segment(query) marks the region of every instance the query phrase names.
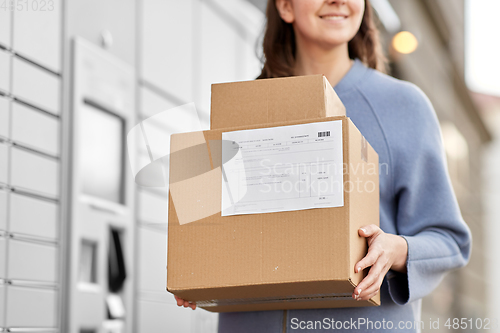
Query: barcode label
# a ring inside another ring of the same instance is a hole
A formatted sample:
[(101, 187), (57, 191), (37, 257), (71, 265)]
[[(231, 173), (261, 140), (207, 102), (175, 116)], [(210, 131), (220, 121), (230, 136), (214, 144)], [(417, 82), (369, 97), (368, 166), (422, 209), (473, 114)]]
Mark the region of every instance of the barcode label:
[(326, 131), (322, 132), (318, 132), (318, 137), (323, 137), (330, 136), (330, 131)]

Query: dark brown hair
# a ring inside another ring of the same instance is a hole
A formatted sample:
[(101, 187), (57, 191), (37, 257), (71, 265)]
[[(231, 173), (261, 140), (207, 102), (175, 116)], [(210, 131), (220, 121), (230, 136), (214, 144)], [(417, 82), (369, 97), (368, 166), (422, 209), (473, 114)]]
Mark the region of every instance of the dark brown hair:
[[(263, 61), (264, 65), (261, 73), (257, 79), (292, 76), (295, 63), (295, 56), (296, 50), (295, 35), (292, 24), (287, 23), (282, 20), (276, 7), (275, 0), (268, 0), (266, 13), (267, 21), (263, 42)], [(352, 59), (358, 58), (369, 67), (380, 71), (386, 74), (386, 67), (387, 59), (383, 53), (379, 37), (379, 31), (374, 21), (372, 8), (369, 0), (365, 0), (365, 9), (362, 21), (358, 32), (348, 44), (349, 57)]]

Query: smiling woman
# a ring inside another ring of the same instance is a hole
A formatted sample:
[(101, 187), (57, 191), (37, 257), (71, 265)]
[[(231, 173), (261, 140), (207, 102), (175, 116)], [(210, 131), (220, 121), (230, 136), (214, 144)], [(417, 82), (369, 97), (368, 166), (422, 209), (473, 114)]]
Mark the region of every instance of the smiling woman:
[[(269, 0), (267, 10), (267, 25), (264, 43), (265, 62), (259, 79), (300, 75), (322, 74), (326, 76), (344, 105), (348, 116), (379, 155), (379, 164), (388, 166), (379, 174), (380, 194), (380, 227), (373, 224), (364, 226), (356, 232), (368, 242), (368, 252), (362, 260), (353, 264), (352, 271), (369, 270), (367, 275), (355, 288), (351, 298), (365, 301), (380, 293), (381, 305), (377, 307), (365, 307), (220, 313), (219, 318), (219, 333), (276, 333), (294, 331), (322, 332), (331, 329), (326, 326), (308, 327), (307, 323), (329, 323), (330, 318), (340, 323), (363, 322), (354, 329), (363, 332), (388, 332), (395, 328), (408, 332), (419, 332), (422, 326), (396, 326), (396, 323), (420, 322), (422, 298), (433, 291), (448, 271), (465, 265), (469, 260), (471, 248), (471, 234), (461, 215), (447, 170), (440, 129), (434, 108), (425, 94), (414, 84), (391, 77), (384, 73), (385, 61), (378, 38), (378, 32), (372, 18), (372, 11), (369, 0)], [(179, 305), (196, 307), (186, 301), (177, 299)], [(392, 327), (376, 325), (375, 323), (394, 323)]]
[[(301, 50), (306, 50), (312, 51), (317, 48), (329, 50), (334, 50), (338, 54), (348, 52), (349, 58), (353, 59), (358, 58), (370, 67), (385, 73), (386, 60), (379, 42), (379, 33), (373, 21), (373, 11), (368, 1), (360, 0), (350, 0), (340, 8), (333, 6), (322, 6), (324, 0), (306, 1), (299, 1), (277, 0), (276, 5), (270, 0), (266, 14), (268, 19), (263, 44), (265, 63), (259, 78), (283, 77), (301, 74), (295, 68), (297, 63), (301, 63)], [(329, 77), (330, 82), (333, 87), (336, 82)]]

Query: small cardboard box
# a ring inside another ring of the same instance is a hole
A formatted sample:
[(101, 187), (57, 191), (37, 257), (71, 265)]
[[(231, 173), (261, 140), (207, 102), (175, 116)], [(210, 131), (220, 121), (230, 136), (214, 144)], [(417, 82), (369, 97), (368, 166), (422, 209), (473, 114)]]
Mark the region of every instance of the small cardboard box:
[[(379, 223), (379, 196), (378, 155), (360, 133), (350, 119), (345, 116), (328, 117), (334, 107), (327, 96), (322, 76), (306, 78), (317, 88), (309, 88), (313, 95), (303, 107), (307, 109), (307, 118), (296, 111), (294, 120), (283, 121), (286, 116), (277, 111), (277, 106), (268, 109), (270, 114), (276, 115), (271, 123), (261, 108), (275, 98), (268, 97), (255, 102), (253, 116), (239, 121), (247, 122), (244, 126), (172, 135), (171, 141), (168, 234), (167, 290), (183, 299), (196, 302), (200, 307), (214, 312), (374, 306), (381, 304), (379, 295), (367, 301), (356, 301), (350, 297), (355, 287), (368, 272), (354, 273), (354, 266), (367, 252), (367, 241), (358, 235), (358, 228), (364, 225)], [(343, 191), (344, 203), (342, 207), (312, 209), (245, 215), (221, 216), (222, 171), (221, 145), (223, 132), (320, 122), (340, 120), (342, 124)], [(213, 99), (213, 105), (218, 111), (212, 111), (212, 126), (217, 127), (237, 120), (231, 110), (239, 104), (249, 112), (243, 104), (253, 101), (245, 95), (241, 104), (231, 101), (223, 107), (219, 97)], [(226, 119), (217, 115), (224, 107), (230, 113)], [(294, 106), (279, 106), (285, 112)], [(219, 85), (230, 90), (232, 85)], [(289, 81), (280, 79), (286, 87)], [(222, 93), (214, 87), (216, 94)], [(268, 94), (265, 88), (261, 93)], [(278, 117), (281, 121), (273, 122)]]
[(214, 84), (212, 85), (211, 100), (211, 129), (228, 128), (238, 126), (273, 123), (282, 121), (303, 120), (325, 117), (346, 115), (345, 107), (324, 75), (310, 75), (308, 76), (300, 76)]

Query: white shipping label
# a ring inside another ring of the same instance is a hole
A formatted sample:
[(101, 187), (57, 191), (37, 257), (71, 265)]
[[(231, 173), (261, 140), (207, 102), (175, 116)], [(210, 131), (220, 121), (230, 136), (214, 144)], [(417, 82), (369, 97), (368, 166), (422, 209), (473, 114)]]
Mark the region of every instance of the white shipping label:
[[(300, 210), (315, 208), (340, 207), (344, 205), (343, 186), (342, 121), (331, 121), (258, 129), (227, 132), (222, 132), (222, 141), (227, 140), (231, 143), (222, 149), (222, 161), (226, 161), (222, 169), (222, 192), (221, 215), (226, 216)], [(228, 161), (229, 156), (235, 156)]]

